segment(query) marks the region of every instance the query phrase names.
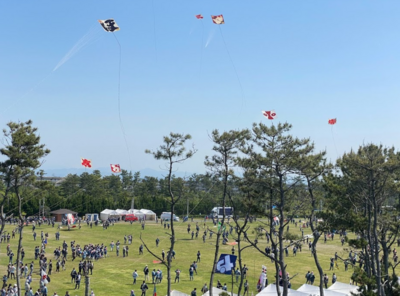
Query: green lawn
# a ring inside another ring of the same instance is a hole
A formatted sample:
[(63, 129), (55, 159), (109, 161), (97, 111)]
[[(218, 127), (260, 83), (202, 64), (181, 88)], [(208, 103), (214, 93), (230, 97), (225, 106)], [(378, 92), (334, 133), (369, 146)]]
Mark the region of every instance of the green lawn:
[[(36, 232), (38, 236), (36, 243), (33, 239), (31, 225), (24, 229), (24, 246), (26, 253), (25, 263), (31, 262), (34, 258), (34, 247), (39, 244), (41, 230), (50, 234), (46, 250), (49, 259), (54, 259), (53, 250), (61, 245), (64, 239), (70, 247), (70, 241), (74, 240), (82, 246), (89, 243), (96, 244), (103, 243), (109, 246), (110, 242), (119, 240), (123, 244), (125, 235), (133, 234), (133, 243), (130, 247), (129, 257), (123, 258), (121, 249), (119, 258), (109, 248), (109, 257), (96, 261), (93, 274), (90, 278), (92, 288), (97, 296), (106, 295), (130, 295), (130, 290), (134, 288), (136, 295), (140, 295), (139, 286), (143, 279), (143, 268), (148, 263), (150, 270), (160, 268), (163, 272), (164, 278), (162, 283), (156, 286), (158, 295), (166, 295), (166, 268), (160, 264), (153, 264), (154, 257), (145, 250), (143, 255), (138, 256), (138, 249), (141, 243), (139, 239), (140, 232), (150, 248), (160, 255), (163, 248), (167, 252), (169, 241), (169, 237), (163, 227), (153, 222), (148, 222), (143, 232), (139, 223), (130, 224), (122, 222), (105, 230), (100, 226), (91, 229), (85, 224), (82, 229), (62, 230), (60, 241), (55, 240), (56, 227), (47, 226), (37, 227)], [(201, 226), (199, 238), (192, 240), (186, 231), (187, 223), (178, 222), (176, 224), (177, 241), (175, 246), (176, 258), (173, 262), (173, 270), (179, 267), (182, 271), (180, 284), (172, 284), (172, 288), (189, 294), (196, 286), (199, 294), (201, 288), (209, 279), (214, 251), (215, 235), (204, 243), (201, 238), (203, 230), (203, 222), (198, 222)], [(293, 257), (291, 250), (286, 260), (290, 276), (298, 275), (292, 279), (292, 288), (296, 289), (305, 282), (305, 275), (308, 270), (317, 271), (309, 251), (305, 244), (303, 250)], [(71, 252), (69, 247), (68, 259), (65, 271), (55, 274), (55, 261), (53, 265), (53, 274), (48, 287), (50, 296), (55, 292), (62, 296), (69, 290), (71, 295), (84, 295), (84, 278), (82, 281), (80, 290), (73, 291), (74, 285), (70, 283), (70, 272), (74, 266), (78, 270), (79, 259), (71, 262)], [(274, 279), (273, 265), (270, 260), (250, 247), (244, 251), (243, 258), (244, 262), (249, 268), (248, 277), (250, 288), (250, 293), (256, 294), (256, 284), (263, 264), (267, 266), (269, 282)], [(339, 256), (348, 257), (348, 251), (343, 250), (349, 246), (341, 247), (339, 236), (335, 236), (335, 241), (322, 242), (318, 244), (319, 260), (331, 280), (333, 271), (329, 272), (329, 260), (337, 251)], [(198, 250), (202, 253), (201, 261), (198, 265), (198, 275), (194, 276), (194, 281), (189, 281), (188, 271), (190, 263), (194, 261)], [(345, 273), (343, 264), (339, 263), (340, 270), (334, 270), (340, 282), (348, 283), (352, 272), (351, 266)], [(3, 243), (0, 248), (0, 272), (5, 273), (8, 260), (6, 249), (7, 244)], [(231, 286), (231, 277), (227, 275), (216, 275), (215, 282), (219, 279), (223, 283), (227, 283), (230, 292)], [(136, 268), (139, 273), (139, 280), (135, 287), (132, 283), (132, 273)], [(34, 276), (32, 288), (37, 289), (39, 285), (39, 276), (38, 272)], [(18, 238), (10, 240), (11, 249), (16, 253)], [(221, 253), (231, 254), (231, 246), (221, 246)], [(259, 245), (264, 249), (266, 245), (266, 240), (259, 240)], [(159, 248), (155, 248), (155, 240), (158, 236), (160, 240)], [(11, 232), (14, 226), (7, 225), (6, 230)], [(35, 271), (38, 271), (39, 262), (35, 260)], [(153, 286), (149, 285), (148, 295), (151, 295)], [(300, 233), (298, 229), (291, 226), (293, 232)], [(310, 229), (305, 229), (304, 234), (310, 233)], [(214, 226), (209, 222), (207, 226), (211, 228)], [(193, 231), (195, 223), (191, 223)], [(172, 280), (176, 274), (172, 272)], [(238, 289), (235, 283), (234, 290)]]

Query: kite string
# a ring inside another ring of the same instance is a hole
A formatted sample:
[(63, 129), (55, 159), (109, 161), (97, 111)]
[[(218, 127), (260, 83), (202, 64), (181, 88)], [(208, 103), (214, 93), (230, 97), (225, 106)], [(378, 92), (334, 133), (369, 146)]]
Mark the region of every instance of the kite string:
[(119, 58), (118, 77), (118, 111), (119, 121), (121, 129), (124, 139), (128, 153), (129, 162), (131, 171), (132, 171), (132, 166), (131, 162), (130, 151), (126, 136), (124, 127), (121, 116), (120, 99), (120, 92), (121, 76), (121, 72), (122, 52), (122, 48), (120, 43), (118, 39), (114, 33), (112, 33), (119, 47)]
[(338, 157), (338, 152), (334, 136), (333, 129), (333, 124), (331, 127), (331, 131), (333, 140), (336, 153), (337, 159)]
[(154, 5), (154, 0), (152, 0), (152, 4), (153, 20), (153, 26), (154, 40), (155, 52), (155, 56), (156, 62), (158, 62), (157, 51), (157, 47), (156, 30), (156, 21)]
[(228, 48), (226, 43), (222, 32), (221, 25), (218, 25), (222, 39), (223, 42), (225, 46), (225, 48), (228, 54), (228, 56), (230, 60), (237, 78), (241, 90), (242, 98), (242, 107), (243, 107), (245, 102), (244, 99), (245, 97), (243, 88), (237, 71), (235, 65), (231, 56)]

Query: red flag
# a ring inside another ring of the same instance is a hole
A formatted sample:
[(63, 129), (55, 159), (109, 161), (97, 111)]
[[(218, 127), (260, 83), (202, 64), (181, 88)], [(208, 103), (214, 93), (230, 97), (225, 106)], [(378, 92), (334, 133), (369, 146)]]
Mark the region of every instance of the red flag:
[(275, 119), (277, 115), (275, 111), (262, 111), (262, 114), (270, 120), (271, 120)]
[(81, 158), (81, 162), (82, 166), (89, 168), (93, 167), (92, 166), (91, 160), (87, 159)]
[(217, 25), (224, 24), (224, 19), (222, 14), (220, 15), (214, 16), (212, 15), (211, 17), (214, 24), (219, 24)]
[(336, 118), (334, 119), (330, 119), (328, 120), (328, 124), (332, 125), (336, 124), (337, 120)]
[(198, 19), (203, 19), (203, 16), (200, 14), (194, 16)]
[(121, 171), (120, 165), (118, 164), (112, 165), (114, 164), (110, 164), (111, 168), (111, 171), (114, 173), (120, 173)]

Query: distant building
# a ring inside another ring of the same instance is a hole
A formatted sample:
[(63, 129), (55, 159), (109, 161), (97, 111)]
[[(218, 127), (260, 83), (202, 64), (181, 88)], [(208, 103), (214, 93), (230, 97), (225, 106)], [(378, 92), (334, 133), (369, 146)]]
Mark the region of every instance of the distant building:
[(62, 220), (67, 218), (67, 214), (73, 214), (75, 217), (77, 214), (78, 213), (67, 209), (60, 209), (51, 212), (49, 213), (55, 216), (55, 222), (62, 222)]

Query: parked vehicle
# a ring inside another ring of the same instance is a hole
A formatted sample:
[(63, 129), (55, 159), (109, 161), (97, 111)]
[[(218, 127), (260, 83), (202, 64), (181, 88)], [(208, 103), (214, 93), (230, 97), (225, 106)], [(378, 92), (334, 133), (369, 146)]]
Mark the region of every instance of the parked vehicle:
[[(170, 221), (171, 219), (171, 212), (163, 212), (160, 217), (162, 220), (166, 221)], [(174, 214), (173, 217), (173, 221), (179, 221), (179, 217)]]
[(136, 221), (138, 221), (138, 217), (137, 217), (133, 214), (126, 214), (125, 217), (125, 222)]

